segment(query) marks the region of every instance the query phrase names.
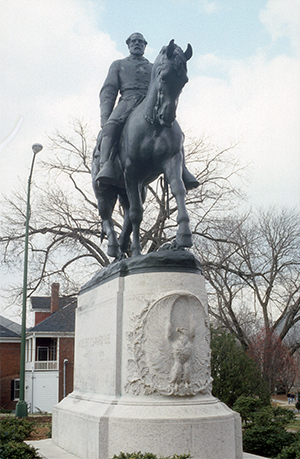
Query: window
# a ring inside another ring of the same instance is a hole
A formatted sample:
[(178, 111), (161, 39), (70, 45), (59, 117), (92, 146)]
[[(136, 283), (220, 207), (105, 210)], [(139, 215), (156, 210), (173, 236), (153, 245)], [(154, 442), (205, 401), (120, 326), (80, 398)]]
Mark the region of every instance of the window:
[(37, 361), (48, 361), (49, 359), (49, 347), (45, 347), (39, 346), (37, 349)]
[(13, 391), (12, 396), (13, 396), (13, 400), (19, 400), (20, 388), (20, 379), (14, 379), (12, 382), (12, 387)]
[(41, 338), (37, 337), (36, 340), (36, 344), (35, 361), (37, 362), (56, 361), (57, 359), (57, 338)]
[(31, 338), (28, 340), (26, 340), (26, 362), (31, 362), (32, 360), (32, 343), (33, 339)]

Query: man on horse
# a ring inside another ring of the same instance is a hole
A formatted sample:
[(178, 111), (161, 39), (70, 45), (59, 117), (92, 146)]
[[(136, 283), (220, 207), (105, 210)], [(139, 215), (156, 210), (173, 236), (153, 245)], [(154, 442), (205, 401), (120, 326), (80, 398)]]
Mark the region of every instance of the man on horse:
[[(98, 137), (95, 154), (98, 155), (100, 150), (100, 170), (96, 177), (96, 181), (101, 185), (115, 184), (116, 181), (115, 176), (114, 159), (117, 149), (117, 145), (127, 118), (137, 105), (139, 105), (146, 96), (150, 81), (152, 68), (152, 64), (143, 56), (147, 42), (141, 33), (134, 33), (125, 41), (129, 49), (130, 55), (123, 59), (115, 61), (111, 64), (108, 74), (100, 93), (101, 131)], [(184, 164), (182, 177), (187, 190), (198, 186), (199, 182), (187, 169)], [(119, 92), (121, 96), (115, 108), (114, 107)]]

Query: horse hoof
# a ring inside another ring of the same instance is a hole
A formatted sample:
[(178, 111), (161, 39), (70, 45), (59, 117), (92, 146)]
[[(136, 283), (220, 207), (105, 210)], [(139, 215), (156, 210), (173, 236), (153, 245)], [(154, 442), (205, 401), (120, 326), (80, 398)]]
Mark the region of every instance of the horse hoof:
[(108, 245), (107, 253), (109, 257), (118, 258), (120, 255), (120, 250), (119, 246), (115, 245)]
[(138, 248), (134, 249), (132, 247), (132, 257), (135, 257), (141, 255), (141, 249)]

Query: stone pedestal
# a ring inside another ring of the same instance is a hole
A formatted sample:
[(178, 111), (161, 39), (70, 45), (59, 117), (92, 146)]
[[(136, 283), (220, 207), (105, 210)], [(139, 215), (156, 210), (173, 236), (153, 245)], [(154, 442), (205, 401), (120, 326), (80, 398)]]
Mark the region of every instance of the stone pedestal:
[(53, 409), (53, 441), (62, 448), (84, 459), (107, 459), (121, 452), (151, 452), (161, 456), (189, 453), (196, 459), (242, 459), (242, 443), (241, 424), (239, 416), (211, 395), (209, 331), (206, 293), (199, 263), (189, 252), (181, 251), (176, 252), (168, 251), (121, 261), (100, 272), (82, 290), (78, 300), (75, 336), (75, 362), (74, 391)]

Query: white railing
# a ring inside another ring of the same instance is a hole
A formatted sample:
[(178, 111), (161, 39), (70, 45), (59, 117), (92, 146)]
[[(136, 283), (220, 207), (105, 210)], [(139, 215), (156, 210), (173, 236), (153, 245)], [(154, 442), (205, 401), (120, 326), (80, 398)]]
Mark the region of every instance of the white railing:
[(56, 361), (36, 361), (35, 364), (35, 370), (57, 370), (58, 368), (58, 362)]

